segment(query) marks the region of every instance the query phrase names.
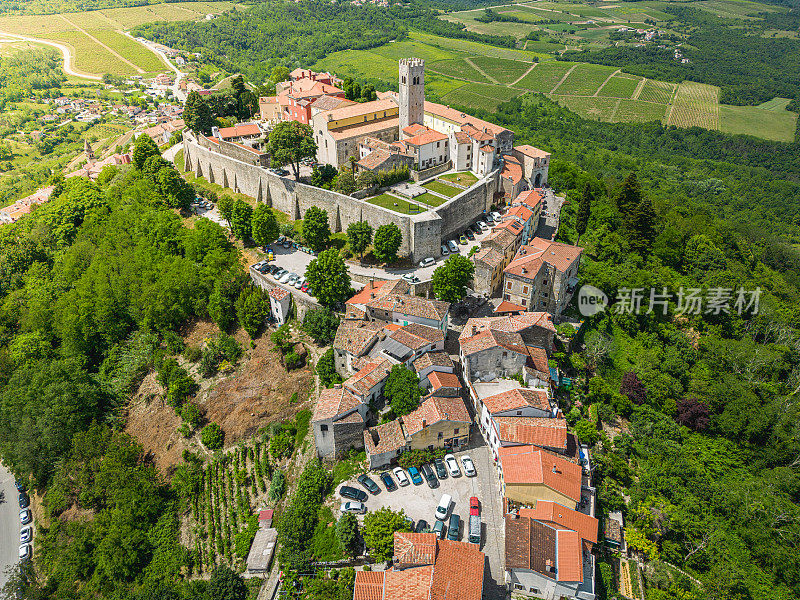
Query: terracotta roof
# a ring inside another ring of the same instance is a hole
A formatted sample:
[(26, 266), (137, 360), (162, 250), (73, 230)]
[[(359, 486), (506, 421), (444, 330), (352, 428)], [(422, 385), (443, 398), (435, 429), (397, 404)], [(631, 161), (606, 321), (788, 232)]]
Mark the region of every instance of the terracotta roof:
[(537, 448), (533, 446), (508, 446), (499, 448), (499, 456), (503, 473), (503, 478), (506, 484), (542, 484), (576, 502), (580, 501), (582, 470), (580, 466)]
[(510, 156), (506, 155), (504, 158), (503, 168), (501, 172), (501, 177), (510, 180), (515, 184), (519, 183), (523, 177), (522, 169), (519, 161)]
[[(341, 140), (354, 138), (358, 138), (382, 131), (395, 131), (399, 125), (399, 118), (395, 116), (385, 118), (377, 119), (358, 124), (331, 130), (328, 132), (334, 140)], [(332, 111), (326, 114), (330, 114), (337, 111)], [(346, 110), (343, 108), (337, 110)]]
[(480, 148), (481, 151), (486, 153), (490, 153), (494, 151), (494, 147), (493, 147), (490, 145), (485, 145)]
[(489, 131), (485, 131), (483, 128), (474, 126), (470, 123), (466, 123), (461, 126), (461, 131), (466, 134), (472, 139), (479, 142), (486, 142), (490, 141), (494, 138), (494, 134)]
[(372, 298), (372, 294), (378, 295), (380, 290), (386, 282), (381, 280), (376, 281), (370, 281), (356, 294), (346, 301), (346, 304), (364, 304)]
[(379, 454), (398, 450), (406, 445), (406, 438), (398, 419), (364, 430), (364, 436), (365, 448), (369, 454)]
[(353, 105), (355, 102), (342, 97), (327, 95), (323, 95), (316, 100), (313, 105), (313, 108), (323, 111), (335, 110), (335, 109)]
[(563, 506), (555, 502), (543, 500), (537, 500), (533, 508), (522, 508), (518, 510), (520, 516), (528, 517), (562, 528), (576, 531), (582, 539), (593, 544), (598, 541), (598, 520), (591, 516)]
[(385, 110), (396, 109), (398, 106), (394, 100), (389, 98), (385, 99), (361, 103), (357, 103), (351, 106), (343, 107), (333, 110), (328, 113), (328, 120), (339, 120), (373, 113)]
[(290, 293), (288, 290), (280, 286), (275, 286), (270, 290), (269, 295), (272, 298), (278, 301), (280, 301), (287, 297)]
[(437, 540), (438, 552), (433, 574), (433, 578), (430, 594), (430, 600), (481, 600), (482, 596), (485, 562), (484, 555), (475, 544), (446, 540)]
[(413, 366), (418, 373), (426, 368), (436, 366), (443, 367), (448, 367), (454, 370), (455, 364), (446, 352), (438, 351), (440, 352), (427, 352), (413, 362)]
[(369, 571), (357, 571), (356, 573), (353, 600), (383, 600), (385, 572)]
[(514, 205), (523, 205), (531, 209), (533, 209), (542, 202), (543, 198), (542, 194), (536, 190), (527, 190), (522, 192), (512, 201)]
[(533, 211), (527, 206), (521, 204), (517, 206), (514, 206), (508, 210), (505, 216), (505, 219), (512, 218), (518, 218), (525, 222), (529, 221), (533, 216)]
[(555, 579), (556, 555), (556, 530), (552, 527), (529, 518), (509, 514), (505, 516), (505, 565), (507, 569), (531, 569), (551, 579)]
[(469, 123), (472, 126), (481, 130), (485, 128), (495, 136), (510, 131), (503, 127), (490, 122), (484, 121), (452, 108), (436, 103), (425, 101), (424, 106), (424, 112), (435, 115), (461, 125)]
[(429, 131), (429, 128), (424, 125), (417, 123), (413, 123), (402, 130), (403, 133), (411, 137), (413, 137)]
[(334, 348), (342, 350), (356, 356), (360, 356), (368, 352), (371, 347), (380, 335), (384, 324), (372, 321), (365, 321), (345, 320), (339, 325), (333, 345)]
[(448, 136), (444, 134), (431, 129), (403, 141), (406, 143), (415, 146), (421, 146), (436, 142), (440, 142), (448, 139)]
[(504, 255), (502, 254), (496, 249), (492, 247), (487, 247), (485, 248), (481, 248), (473, 257), (473, 262), (477, 264), (479, 262), (484, 264), (488, 267), (494, 269), (504, 261)]
[(510, 232), (515, 236), (521, 235), (524, 230), (524, 226), (522, 222), (513, 219), (507, 220), (492, 228), (494, 232), (499, 231), (505, 230)]
[(367, 394), (376, 386), (386, 379), (391, 371), (392, 365), (389, 361), (384, 359), (369, 362), (361, 369), (343, 383), (343, 386), (357, 394), (363, 396)]
[(394, 556), (395, 564), (402, 566), (410, 566), (433, 565), (436, 559), (437, 547), (437, 535), (432, 533), (395, 532), (393, 540), (394, 548)]
[(462, 353), (466, 356), (490, 349), (499, 347), (512, 352), (527, 355), (527, 351), (521, 336), (516, 332), (507, 332), (490, 329), (487, 329), (467, 338), (461, 339), (460, 342)]
[(551, 156), (550, 153), (544, 151), (534, 147), (530, 145), (520, 145), (514, 147), (514, 150), (526, 156), (534, 158), (547, 158)]
[(257, 124), (253, 123), (249, 123), (219, 129), (219, 137), (222, 139), (233, 137), (256, 136), (261, 135), (261, 130)]
[(569, 530), (558, 530), (556, 534), (557, 558), (556, 568), (557, 580), (561, 581), (576, 582), (583, 582), (582, 546), (580, 537), (577, 532)]
[(534, 346), (528, 346), (528, 352), (531, 359), (531, 363), (536, 370), (549, 374), (549, 360), (546, 351), (542, 348)]
[(360, 405), (360, 401), (341, 386), (337, 388), (327, 389), (323, 389), (315, 406), (312, 421), (317, 421), (329, 419), (345, 412), (355, 409)]
[(428, 377), (431, 383), (433, 391), (443, 387), (461, 388), (462, 386), (458, 376), (453, 373), (446, 373), (434, 371), (429, 374)]
[(392, 159), (392, 155), (389, 151), (381, 149), (374, 149), (367, 155), (359, 160), (357, 164), (361, 167), (368, 170), (374, 170), (379, 168), (387, 162)]
[(531, 327), (538, 327), (555, 333), (555, 328), (552, 322), (552, 318), (550, 314), (545, 312), (538, 311), (534, 312), (526, 312), (516, 315), (489, 317), (470, 318), (465, 325), (459, 337), (460, 341), (470, 337), (482, 331), (489, 329), (501, 331), (516, 332), (521, 332)]
[(517, 235), (505, 229), (501, 229), (494, 231), (487, 239), (485, 239), (482, 245), (484, 246), (497, 248), (501, 252), (505, 253), (508, 248), (516, 245), (517, 239)]
[(499, 439), (503, 442), (541, 446), (566, 450), (567, 445), (567, 425), (564, 419), (537, 417), (511, 416), (513, 417), (495, 417), (494, 420), (497, 426)]
[(534, 238), (530, 243), (522, 247), (519, 253), (504, 270), (504, 272), (531, 279), (537, 274), (543, 263), (547, 263), (561, 273), (566, 272), (575, 260), (579, 258), (583, 249), (579, 247), (538, 238)]
[(390, 338), (412, 350), (418, 350), (426, 346), (440, 342), (444, 340), (444, 333), (439, 329), (416, 323), (411, 323), (401, 327), (391, 334)]
[(454, 132), (454, 136), (457, 142), (461, 144), (471, 143), (471, 138), (466, 132), (459, 131)]
[(483, 403), (491, 414), (499, 413), (517, 409), (528, 408), (535, 408), (549, 413), (551, 410), (548, 391), (543, 389), (516, 388), (491, 396), (482, 399)]
[(370, 300), (366, 305), (371, 308), (440, 321), (447, 315), (450, 305), (449, 303), (422, 298), (408, 294), (388, 294), (382, 297)]
[(526, 307), (519, 305), (513, 303), (508, 301), (502, 301), (495, 310), (494, 313), (498, 314), (503, 313), (514, 313), (526, 311)]
[(446, 398), (431, 396), (424, 400), (418, 408), (403, 417), (403, 424), (408, 435), (414, 435), (423, 429), (423, 421), (426, 427), (444, 420), (455, 422), (467, 423), (471, 422), (468, 411), (462, 399), (457, 397), (453, 398)]

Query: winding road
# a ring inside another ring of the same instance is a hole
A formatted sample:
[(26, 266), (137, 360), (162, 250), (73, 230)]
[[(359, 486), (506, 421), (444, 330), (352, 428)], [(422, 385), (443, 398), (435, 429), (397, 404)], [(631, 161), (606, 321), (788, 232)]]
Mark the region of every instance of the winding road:
[(103, 78), (100, 76), (77, 71), (73, 66), (73, 59), (72, 50), (64, 44), (48, 40), (4, 32), (0, 30), (0, 36), (4, 36), (10, 38), (54, 47), (62, 52), (64, 64), (63, 69), (66, 74), (77, 77), (99, 81)]

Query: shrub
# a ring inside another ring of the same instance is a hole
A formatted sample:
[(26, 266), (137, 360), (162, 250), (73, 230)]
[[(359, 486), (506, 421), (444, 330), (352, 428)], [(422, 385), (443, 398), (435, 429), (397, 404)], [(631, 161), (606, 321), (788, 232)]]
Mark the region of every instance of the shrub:
[(280, 501), (285, 491), (285, 477), (280, 470), (275, 470), (270, 486), (268, 494), (268, 501), (273, 505)]
[(293, 351), (290, 351), (284, 358), (285, 365), (288, 371), (289, 370), (295, 369), (303, 366), (304, 359), (300, 355)]
[(416, 449), (407, 451), (401, 454), (398, 459), (398, 464), (403, 468), (415, 467), (419, 468), (424, 464), (432, 462), (437, 458), (443, 457), (447, 452), (447, 450), (443, 448), (438, 448), (433, 450), (421, 449)]
[(221, 332), (218, 336), (209, 340), (203, 350), (199, 370), (204, 377), (209, 377), (215, 374), (223, 361), (227, 360), (229, 363), (233, 364), (242, 356), (242, 349), (240, 344), (231, 336)]
[(201, 424), (201, 416), (197, 405), (191, 402), (186, 402), (181, 409), (181, 417), (185, 423), (189, 425), (191, 428), (195, 428)]
[(316, 372), (320, 379), (320, 383), (323, 387), (328, 388), (332, 387), (335, 383), (341, 383), (342, 379), (335, 369), (335, 361), (333, 349), (329, 348), (319, 359), (316, 366)]
[(303, 329), (319, 344), (328, 344), (332, 342), (335, 337), (340, 320), (334, 312), (327, 309), (307, 310), (303, 320)]
[(288, 429), (283, 429), (279, 434), (273, 437), (270, 441), (270, 454), (275, 460), (279, 460), (283, 458), (288, 458), (292, 453), (294, 449), (294, 432)]
[(213, 421), (204, 427), (201, 434), (201, 440), (204, 446), (210, 450), (214, 450), (222, 448), (224, 440), (224, 433), (218, 424)]
[(202, 356), (202, 350), (197, 346), (186, 346), (186, 347), (183, 353), (184, 358), (189, 362), (194, 363), (200, 360)]

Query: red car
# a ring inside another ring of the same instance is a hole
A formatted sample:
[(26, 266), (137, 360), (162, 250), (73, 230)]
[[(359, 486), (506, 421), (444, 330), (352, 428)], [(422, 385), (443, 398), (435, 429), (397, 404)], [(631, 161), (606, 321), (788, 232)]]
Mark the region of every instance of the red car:
[(477, 497), (470, 497), (470, 515), (480, 516), (480, 508), (479, 501)]

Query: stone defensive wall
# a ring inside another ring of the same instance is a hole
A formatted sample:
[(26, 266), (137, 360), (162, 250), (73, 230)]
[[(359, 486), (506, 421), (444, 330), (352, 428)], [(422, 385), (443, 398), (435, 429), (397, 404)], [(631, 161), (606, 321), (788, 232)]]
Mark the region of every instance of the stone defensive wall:
[(316, 206), (327, 211), (332, 232), (344, 232), (351, 223), (365, 220), (375, 229), (384, 224), (394, 223), (399, 227), (403, 237), (400, 255), (410, 255), (415, 262), (430, 256), (439, 256), (441, 242), (462, 231), (491, 205), (499, 184), (499, 170), (489, 174), (473, 186), (434, 209), (419, 214), (405, 215), (346, 195), (301, 183), (277, 175), (260, 166), (244, 162), (202, 146), (189, 130), (184, 135), (184, 170), (222, 186), (251, 197), (289, 215), (292, 220), (301, 219), (309, 207)]

